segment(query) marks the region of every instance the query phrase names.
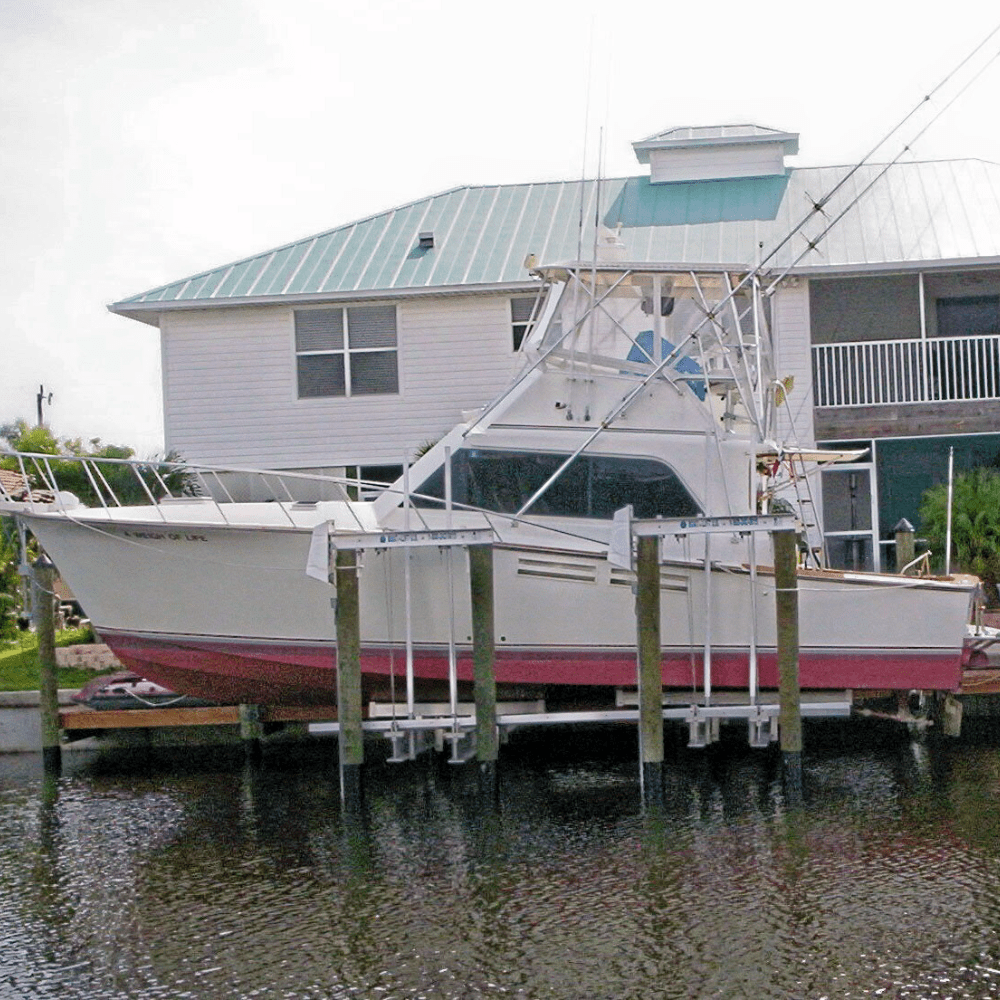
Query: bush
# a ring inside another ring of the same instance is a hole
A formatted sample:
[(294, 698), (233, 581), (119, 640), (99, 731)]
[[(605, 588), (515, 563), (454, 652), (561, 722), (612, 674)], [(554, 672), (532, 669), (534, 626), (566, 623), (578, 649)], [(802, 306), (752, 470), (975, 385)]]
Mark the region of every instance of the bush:
[[(103, 444), (99, 438), (92, 438), (85, 447), (80, 438), (57, 438), (47, 426), (30, 426), (22, 419), (0, 427), (0, 436), (5, 437), (14, 449), (20, 452), (53, 456), (45, 465), (26, 462), (25, 468), (34, 489), (46, 489), (50, 487), (49, 472), (60, 490), (71, 492), (86, 506), (101, 506), (101, 500), (83, 464), (68, 456), (123, 460), (135, 458), (135, 450), (125, 445)], [(140, 482), (134, 466), (111, 463), (100, 463), (100, 470), (107, 486), (99, 485), (106, 501), (109, 488), (123, 505), (144, 505), (150, 503), (150, 494), (159, 499), (164, 493), (163, 488), (149, 470), (159, 464), (160, 459), (151, 459), (143, 474), (146, 487)], [(167, 488), (175, 494), (194, 491), (192, 480), (182, 469), (162, 473)], [(21, 471), (15, 458), (0, 459), (0, 468)], [(172, 453), (164, 457), (163, 462), (179, 462), (179, 455)]]
[[(1000, 471), (988, 468), (978, 468), (956, 476), (953, 485), (952, 541), (952, 568), (978, 575), (984, 584), (990, 606), (1000, 605), (997, 587), (1000, 576)], [(939, 568), (944, 568), (947, 526), (947, 484), (939, 484), (924, 493), (920, 508), (921, 526), (933, 552), (940, 555), (934, 562)]]
[(20, 604), (19, 549), (16, 525), (12, 517), (0, 517), (0, 640), (12, 638), (17, 632), (17, 617), (21, 611)]

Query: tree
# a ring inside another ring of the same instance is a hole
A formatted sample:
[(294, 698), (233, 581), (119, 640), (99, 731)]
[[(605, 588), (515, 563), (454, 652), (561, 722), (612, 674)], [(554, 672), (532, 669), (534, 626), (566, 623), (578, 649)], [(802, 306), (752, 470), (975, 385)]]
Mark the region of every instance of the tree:
[(19, 613), (21, 600), (19, 568), (20, 554), (16, 526), (13, 519), (8, 517), (0, 517), (0, 640), (11, 638), (17, 631), (16, 620)]
[[(112, 504), (109, 489), (122, 505), (146, 504), (150, 502), (150, 494), (157, 499), (164, 495), (164, 489), (152, 472), (161, 460), (152, 460), (145, 466), (135, 466), (110, 462), (99, 464), (104, 483), (89, 476), (84, 463), (68, 456), (101, 459), (126, 460), (134, 458), (135, 450), (125, 445), (103, 444), (98, 436), (89, 440), (86, 448), (80, 438), (57, 438), (47, 426), (32, 426), (22, 419), (0, 426), (0, 435), (18, 452), (55, 456), (47, 461), (38, 460), (26, 467), (35, 489), (48, 489), (53, 480), (60, 490), (72, 493), (87, 506), (101, 506), (103, 501)], [(192, 492), (192, 480), (181, 470), (160, 473), (171, 493)], [(0, 459), (0, 467), (18, 471), (20, 467), (14, 458)], [(171, 452), (162, 462), (179, 462), (179, 455)]]
[[(59, 490), (72, 493), (84, 504), (90, 506), (113, 505), (111, 491), (121, 505), (144, 505), (165, 495), (164, 484), (173, 495), (197, 493), (197, 483), (184, 469), (168, 470), (158, 469), (159, 478), (151, 471), (160, 465), (160, 459), (136, 466), (99, 461), (100, 476), (89, 475), (84, 463), (74, 459), (84, 457), (99, 459), (132, 459), (136, 453), (128, 446), (102, 444), (100, 438), (91, 438), (86, 448), (80, 439), (57, 438), (47, 426), (34, 426), (21, 419), (0, 425), (0, 438), (19, 452), (53, 457), (46, 459), (24, 460), (23, 471), (27, 473), (32, 491), (46, 492), (55, 485)], [(22, 612), (19, 573), (19, 545), (14, 518), (0, 514), (0, 637), (6, 637), (16, 626), (16, 618)], [(23, 467), (17, 459), (0, 453), (0, 468), (20, 473)], [(179, 462), (179, 455), (167, 455), (163, 462)]]
[[(955, 476), (953, 486), (952, 525), (952, 567), (980, 576), (985, 586), (989, 605), (1000, 606), (1000, 595), (997, 588), (1000, 580), (1000, 472), (990, 468), (978, 468)], [(947, 484), (938, 484), (924, 493), (920, 508), (921, 526), (933, 552), (941, 554), (935, 563), (943, 568), (946, 546), (947, 522)]]

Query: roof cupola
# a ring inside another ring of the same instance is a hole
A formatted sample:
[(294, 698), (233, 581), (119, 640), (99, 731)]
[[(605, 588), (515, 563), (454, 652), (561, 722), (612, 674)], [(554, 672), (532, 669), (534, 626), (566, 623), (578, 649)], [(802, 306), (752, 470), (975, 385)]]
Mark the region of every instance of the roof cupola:
[(798, 153), (798, 135), (752, 124), (700, 127), (675, 127), (632, 143), (638, 162), (650, 164), (650, 182), (654, 184), (751, 177), (783, 176), (786, 172), (784, 157)]

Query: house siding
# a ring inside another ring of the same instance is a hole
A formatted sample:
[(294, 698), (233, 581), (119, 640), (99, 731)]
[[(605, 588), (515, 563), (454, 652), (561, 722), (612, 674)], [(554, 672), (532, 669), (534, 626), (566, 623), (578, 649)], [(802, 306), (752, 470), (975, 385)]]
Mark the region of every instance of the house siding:
[(799, 279), (785, 280), (772, 299), (772, 319), (775, 347), (775, 373), (778, 380), (794, 377), (794, 385), (787, 398), (787, 406), (779, 407), (777, 425), (779, 439), (803, 446), (812, 446), (815, 442), (814, 417), (814, 401), (810, 339), (810, 313), (809, 282)]
[(747, 143), (679, 149), (654, 150), (650, 152), (651, 179), (653, 183), (744, 177), (773, 176), (785, 174), (784, 153), (782, 143)]
[(166, 444), (188, 460), (221, 465), (248, 465), (292, 469), (328, 466), (398, 464), (424, 441), (439, 437), (460, 420), (462, 411), (482, 406), (507, 384), (518, 363), (512, 348), (509, 296), (496, 294), (423, 298), (397, 301), (399, 394), (345, 398), (297, 399), (292, 308), (282, 306), (180, 311), (162, 315), (163, 370)]

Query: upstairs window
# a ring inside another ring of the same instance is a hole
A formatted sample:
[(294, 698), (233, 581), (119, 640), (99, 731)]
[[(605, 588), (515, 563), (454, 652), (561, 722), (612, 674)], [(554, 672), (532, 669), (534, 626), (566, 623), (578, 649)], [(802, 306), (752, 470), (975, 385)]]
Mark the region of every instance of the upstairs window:
[(336, 307), (294, 311), (298, 398), (335, 397), (398, 393), (396, 310), (394, 305)]
[(536, 299), (532, 297), (517, 297), (510, 300), (513, 341), (513, 348), (515, 352), (519, 350), (529, 327)]

